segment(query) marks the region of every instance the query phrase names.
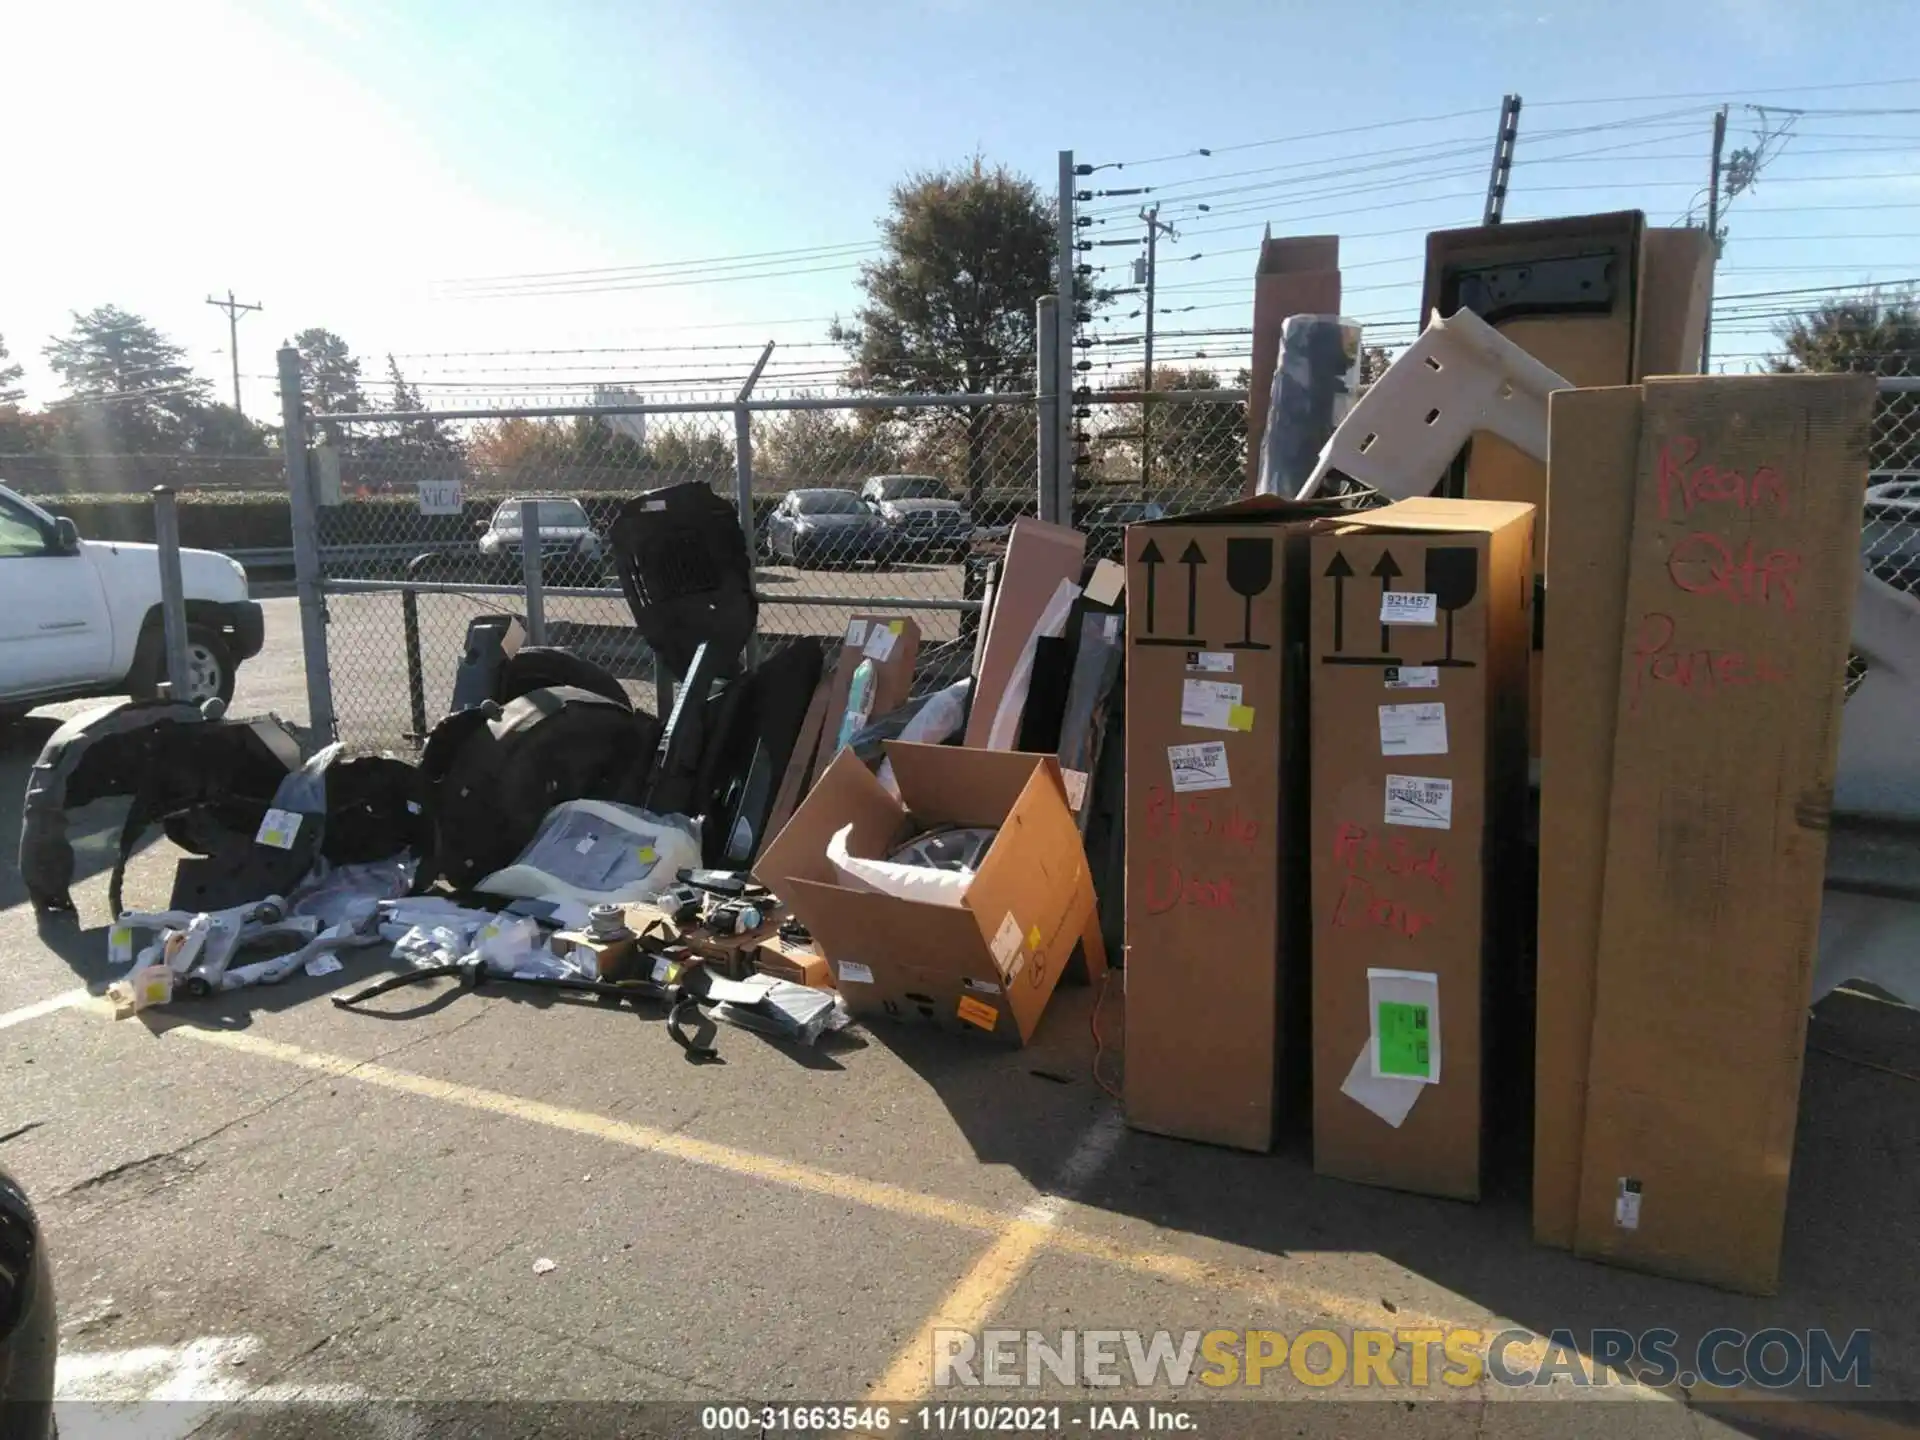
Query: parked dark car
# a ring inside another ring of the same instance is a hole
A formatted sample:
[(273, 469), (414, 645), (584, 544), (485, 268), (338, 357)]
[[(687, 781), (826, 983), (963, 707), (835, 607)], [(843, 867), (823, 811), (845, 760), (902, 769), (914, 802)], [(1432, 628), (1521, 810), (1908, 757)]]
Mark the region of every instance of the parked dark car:
[(939, 478), (933, 476), (897, 474), (871, 477), (861, 486), (860, 499), (885, 523), (891, 556), (914, 559), (943, 558), (954, 562), (966, 556), (975, 530), (972, 517)]
[(879, 558), (886, 549), (887, 530), (883, 521), (852, 490), (820, 488), (790, 491), (773, 511), (766, 524), (766, 544), (773, 560), (786, 560), (801, 568), (840, 563), (849, 564)]
[(57, 1339), (54, 1292), (49, 1257), (37, 1219), (23, 1189), (0, 1168), (0, 1440), (46, 1440), (52, 1433), (52, 1405)]
[(1161, 519), (1167, 514), (1165, 507), (1156, 501), (1138, 502), (1110, 502), (1096, 506), (1088, 515), (1084, 528), (1087, 537), (1086, 554), (1088, 558), (1120, 558), (1125, 527), (1132, 524)]

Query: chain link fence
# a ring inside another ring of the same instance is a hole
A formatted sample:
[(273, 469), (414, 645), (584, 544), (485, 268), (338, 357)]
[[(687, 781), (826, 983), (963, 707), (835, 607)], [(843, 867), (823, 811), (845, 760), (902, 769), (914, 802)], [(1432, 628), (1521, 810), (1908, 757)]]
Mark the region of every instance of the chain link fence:
[(1036, 505), (1038, 419), (1031, 396), (908, 396), (827, 400), (799, 397), (625, 408), (582, 406), (414, 417), (314, 416), (309, 423), (313, 524), (325, 597), (328, 676), (335, 732), (356, 744), (397, 747), (413, 741), (445, 711), (470, 619), (489, 612), (524, 615), (535, 642), (567, 647), (608, 667), (642, 704), (656, 706), (661, 680), (619, 587), (608, 535), (619, 510), (639, 492), (694, 482), (747, 508), (754, 545), (761, 650), (806, 635), (832, 643), (862, 611), (911, 612), (923, 631), (919, 676), (929, 685), (963, 672), (971, 652), (973, 557)]
[[(618, 510), (640, 492), (693, 481), (747, 508), (755, 553), (761, 651), (804, 635), (833, 645), (857, 612), (911, 612), (922, 628), (921, 686), (941, 685), (967, 668), (985, 563), (1000, 552), (1013, 520), (1038, 512), (1039, 414), (1032, 396), (792, 397), (640, 407), (571, 406), (414, 416), (310, 417), (308, 438), (327, 664), (320, 684), (338, 735), (358, 745), (404, 748), (445, 712), (470, 619), (485, 612), (525, 615), (538, 642), (570, 648), (607, 666), (644, 705), (657, 706), (661, 681), (619, 588), (607, 537)], [(1087, 533), (1089, 557), (1118, 558), (1126, 524), (1226, 503), (1243, 495), (1249, 454), (1243, 391), (1078, 395), (1074, 401), (1072, 523)], [(1867, 570), (1891, 584), (1920, 594), (1920, 383), (1883, 376), (1861, 546)], [(523, 517), (534, 517), (539, 564), (528, 565)]]

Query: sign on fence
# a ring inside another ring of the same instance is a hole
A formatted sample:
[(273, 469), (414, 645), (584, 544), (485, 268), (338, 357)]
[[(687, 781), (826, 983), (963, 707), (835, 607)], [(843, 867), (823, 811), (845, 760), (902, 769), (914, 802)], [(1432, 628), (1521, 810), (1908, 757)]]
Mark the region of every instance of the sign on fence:
[(424, 480), (417, 483), (418, 512), (423, 515), (457, 515), (462, 513), (463, 507), (462, 485), (458, 478), (439, 480)]

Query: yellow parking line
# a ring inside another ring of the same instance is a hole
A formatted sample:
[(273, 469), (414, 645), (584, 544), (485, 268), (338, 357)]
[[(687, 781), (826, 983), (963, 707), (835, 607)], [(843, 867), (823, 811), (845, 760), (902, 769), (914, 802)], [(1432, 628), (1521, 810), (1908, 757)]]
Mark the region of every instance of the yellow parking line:
[[(935, 1330), (948, 1327), (976, 1332), (1045, 1250), (1101, 1262), (1202, 1292), (1232, 1294), (1254, 1304), (1294, 1308), (1359, 1329), (1384, 1328), (1374, 1308), (1354, 1297), (1241, 1266), (1215, 1264), (1162, 1250), (1132, 1246), (1064, 1224), (1070, 1212), (1075, 1166), (1097, 1167), (1123, 1131), (1116, 1114), (1088, 1134), (1063, 1169), (1065, 1194), (1044, 1194), (1014, 1218), (995, 1210), (586, 1112), (308, 1049), (244, 1032), (209, 1030), (181, 1024), (160, 1032), (287, 1065), (617, 1144), (872, 1209), (994, 1236), (988, 1246), (869, 1392), (872, 1402), (909, 1400), (929, 1393)], [(1705, 1413), (1774, 1420), (1793, 1416), (1809, 1433), (1845, 1440), (1913, 1439), (1920, 1431), (1896, 1422), (1749, 1391), (1693, 1397), (1669, 1395)], [(109, 1014), (104, 1003), (81, 988), (0, 1016), (0, 1028), (70, 1008)], [(1485, 1328), (1487, 1319), (1417, 1313), (1403, 1306), (1393, 1314), (1394, 1327)]]
[(82, 986), (43, 1000), (0, 1014), (0, 1030), (4, 1030), (86, 1002), (91, 998), (88, 991)]
[(998, 1231), (1005, 1216), (986, 1207), (930, 1196), (887, 1183), (868, 1180), (625, 1121), (493, 1091), (318, 1052), (246, 1033), (180, 1026), (169, 1029), (168, 1034), (318, 1072), (349, 1078), (382, 1089), (436, 1100), (493, 1115), (509, 1117), (896, 1214), (986, 1233)]
[(1123, 1130), (1118, 1113), (1108, 1112), (1085, 1133), (1060, 1168), (1052, 1193), (1044, 1194), (1004, 1224), (994, 1241), (930, 1314), (868, 1394), (870, 1402), (898, 1404), (923, 1399), (933, 1391), (936, 1332), (945, 1328), (972, 1333), (980, 1328), (1026, 1275), (1036, 1257), (1046, 1246), (1073, 1193), (1083, 1188), (1104, 1165), (1118, 1144)]

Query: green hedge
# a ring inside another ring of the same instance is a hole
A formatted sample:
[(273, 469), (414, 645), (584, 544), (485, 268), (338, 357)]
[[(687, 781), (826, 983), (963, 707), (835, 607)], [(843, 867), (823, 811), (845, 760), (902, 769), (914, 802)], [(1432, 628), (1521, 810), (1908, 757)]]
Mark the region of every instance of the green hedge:
[[(471, 496), (459, 516), (421, 516), (413, 495), (363, 497), (320, 510), (322, 544), (443, 544), (477, 539), (479, 530), (505, 496)], [(232, 551), (291, 547), (290, 506), (283, 495), (257, 492), (189, 491), (178, 496), (182, 544), (190, 547)], [(143, 494), (42, 497), (38, 503), (53, 513), (68, 516), (87, 539), (151, 542), (154, 536), (151, 498)], [(994, 525), (1035, 513), (1035, 498), (1029, 490), (987, 492), (976, 523)], [(600, 491), (573, 493), (603, 533), (631, 496)], [(770, 511), (783, 497), (778, 494), (755, 495), (756, 530), (763, 530)], [(1115, 486), (1084, 498), (1087, 504), (1136, 498), (1131, 487)]]

